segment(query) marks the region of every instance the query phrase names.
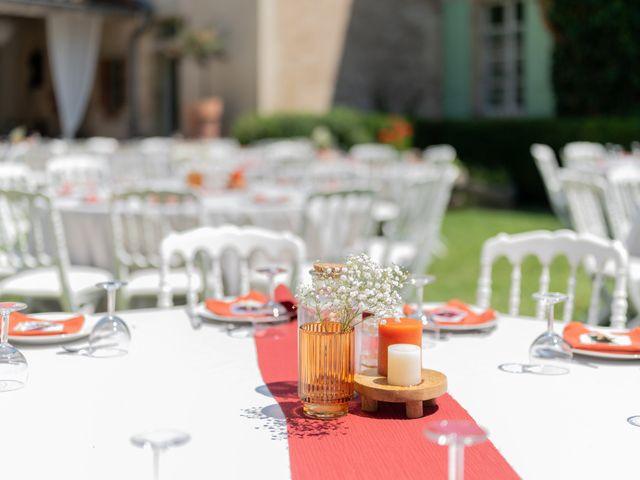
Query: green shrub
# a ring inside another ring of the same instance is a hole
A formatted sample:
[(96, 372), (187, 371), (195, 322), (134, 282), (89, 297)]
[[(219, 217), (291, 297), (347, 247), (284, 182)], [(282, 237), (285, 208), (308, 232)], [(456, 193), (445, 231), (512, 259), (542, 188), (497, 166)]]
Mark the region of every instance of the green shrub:
[(232, 127), (232, 135), (244, 145), (264, 139), (310, 136), (315, 127), (324, 126), (329, 129), (340, 147), (347, 149), (356, 144), (375, 142), (379, 131), (390, 124), (390, 116), (386, 114), (363, 112), (344, 107), (337, 107), (325, 114), (289, 113), (278, 113), (264, 116), (252, 114), (242, 116)]

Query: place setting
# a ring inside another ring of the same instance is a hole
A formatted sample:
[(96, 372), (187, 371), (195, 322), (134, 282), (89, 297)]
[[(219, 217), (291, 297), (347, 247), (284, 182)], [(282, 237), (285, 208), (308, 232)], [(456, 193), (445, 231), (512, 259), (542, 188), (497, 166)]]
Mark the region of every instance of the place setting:
[[(413, 304), (405, 304), (402, 309), (405, 316), (422, 322), (424, 330), (433, 341), (446, 340), (462, 334), (482, 336), (491, 334), (498, 326), (498, 315), (494, 310), (481, 308), (473, 305), (468, 305), (459, 300), (453, 300), (444, 303), (424, 302), (424, 295), (425, 287), (432, 284), (436, 281), (436, 277), (432, 275), (412, 275), (409, 280), (410, 285), (415, 286), (417, 302)], [(425, 347), (430, 349), (436, 344), (430, 340)]]
[(288, 272), (286, 268), (270, 265), (255, 269), (255, 273), (266, 277), (269, 290), (269, 294), (264, 294), (256, 290), (250, 290), (247, 294), (225, 299), (207, 299), (196, 306), (193, 313), (208, 322), (218, 322), (223, 323), (230, 336), (239, 338), (250, 337), (263, 334), (269, 326), (289, 322), (295, 319), (297, 301), (288, 287), (283, 284), (277, 284), (278, 277)]

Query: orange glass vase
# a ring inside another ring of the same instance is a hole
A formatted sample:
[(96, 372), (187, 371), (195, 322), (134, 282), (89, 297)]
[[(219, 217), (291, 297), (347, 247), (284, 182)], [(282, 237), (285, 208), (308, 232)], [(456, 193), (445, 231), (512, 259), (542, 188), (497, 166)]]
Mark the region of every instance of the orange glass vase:
[(354, 391), (355, 357), (355, 336), (353, 326), (344, 331), (342, 323), (329, 321), (316, 321), (302, 324), (299, 328), (299, 370), (298, 393), (303, 405), (305, 415), (320, 419), (328, 419), (340, 417), (348, 413), (348, 402), (352, 399)]

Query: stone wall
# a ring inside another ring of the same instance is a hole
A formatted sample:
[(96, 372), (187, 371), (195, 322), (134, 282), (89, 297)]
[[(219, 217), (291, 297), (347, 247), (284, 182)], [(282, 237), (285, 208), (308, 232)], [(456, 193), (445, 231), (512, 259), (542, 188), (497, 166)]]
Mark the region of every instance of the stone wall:
[(334, 104), (346, 105), (367, 110), (380, 110), (431, 117), (439, 117), (442, 111), (441, 10), (441, 0), (354, 0), (343, 53), (339, 69), (334, 97)]

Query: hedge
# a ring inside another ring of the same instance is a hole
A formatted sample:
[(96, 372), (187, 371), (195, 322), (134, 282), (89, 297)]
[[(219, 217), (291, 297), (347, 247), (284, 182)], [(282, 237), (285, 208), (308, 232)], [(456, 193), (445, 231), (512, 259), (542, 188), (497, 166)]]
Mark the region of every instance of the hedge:
[[(576, 118), (513, 119), (444, 121), (412, 119), (414, 130), (413, 145), (421, 149), (433, 144), (448, 143), (455, 147), (462, 162), (467, 165), (472, 173), (483, 172), (487, 179), (498, 179), (505, 176), (515, 186), (518, 205), (543, 206), (548, 204), (543, 184), (529, 151), (530, 145), (535, 142), (548, 144), (558, 152), (567, 142), (583, 140), (605, 143), (617, 143), (628, 147), (631, 141), (640, 141), (640, 117), (582, 117)], [(323, 115), (296, 113), (284, 113), (267, 116), (250, 115), (241, 118), (233, 127), (232, 134), (244, 144), (268, 138), (281, 138), (301, 136), (309, 136), (315, 127), (323, 125), (330, 129), (340, 146), (346, 149), (355, 144), (376, 141), (378, 131), (387, 125), (390, 117), (385, 114), (361, 112), (345, 108), (337, 108)]]
[(567, 143), (580, 140), (620, 144), (629, 147), (630, 142), (640, 140), (640, 117), (621, 117), (617, 118), (593, 117), (586, 118), (513, 119), (493, 120), (449, 121), (442, 122), (416, 119), (414, 123), (414, 143), (416, 147), (423, 148), (430, 144), (449, 143), (455, 147), (462, 162), (472, 168), (495, 169), (504, 169), (516, 188), (517, 202), (521, 205), (546, 205), (547, 200), (543, 184), (529, 150), (531, 143), (547, 143), (557, 152)]

